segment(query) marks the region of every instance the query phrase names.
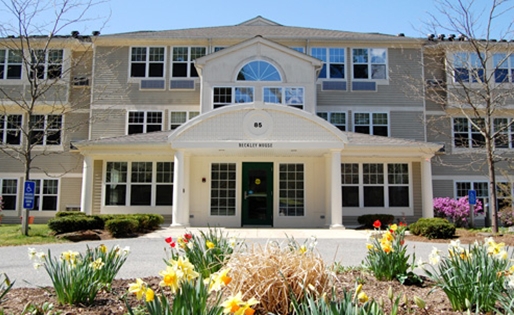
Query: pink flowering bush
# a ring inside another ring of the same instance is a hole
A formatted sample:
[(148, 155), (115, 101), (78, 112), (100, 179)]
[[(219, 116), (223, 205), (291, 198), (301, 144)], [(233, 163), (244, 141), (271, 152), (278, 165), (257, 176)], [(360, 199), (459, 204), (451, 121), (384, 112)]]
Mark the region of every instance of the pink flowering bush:
[[(457, 227), (462, 227), (467, 226), (469, 217), (470, 206), (468, 200), (468, 196), (458, 199), (458, 200), (447, 197), (443, 198), (434, 198), (433, 202), (434, 216), (438, 217), (447, 218), (453, 222)], [(482, 211), (482, 204), (480, 200), (477, 200), (474, 211), (475, 216)]]

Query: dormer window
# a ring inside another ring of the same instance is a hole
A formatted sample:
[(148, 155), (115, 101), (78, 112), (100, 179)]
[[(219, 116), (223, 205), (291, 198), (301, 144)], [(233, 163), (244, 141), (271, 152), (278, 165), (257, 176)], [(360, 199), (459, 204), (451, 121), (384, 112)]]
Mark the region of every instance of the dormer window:
[(237, 76), (237, 81), (282, 81), (280, 74), (274, 66), (268, 62), (264, 61), (253, 61), (243, 66)]

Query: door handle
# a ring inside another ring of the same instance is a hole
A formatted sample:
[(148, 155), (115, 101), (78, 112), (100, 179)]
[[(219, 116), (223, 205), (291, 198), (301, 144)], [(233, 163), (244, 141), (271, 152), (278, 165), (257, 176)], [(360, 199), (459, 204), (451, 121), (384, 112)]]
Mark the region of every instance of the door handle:
[(244, 200), (246, 200), (248, 196), (247, 191), (244, 191)]

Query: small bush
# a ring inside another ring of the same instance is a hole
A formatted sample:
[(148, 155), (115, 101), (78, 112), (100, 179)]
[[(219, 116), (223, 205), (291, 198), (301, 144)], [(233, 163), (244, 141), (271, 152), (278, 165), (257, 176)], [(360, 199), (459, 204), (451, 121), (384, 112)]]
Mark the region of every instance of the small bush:
[(498, 216), (501, 222), (505, 227), (509, 227), (514, 225), (514, 210), (513, 208), (509, 206), (510, 207), (505, 207), (503, 208), (499, 211)]
[(48, 227), (57, 234), (78, 231), (83, 230), (104, 229), (104, 222), (97, 216), (92, 216), (74, 215), (56, 218), (50, 219), (48, 222)]
[(138, 231), (138, 222), (136, 219), (128, 218), (115, 218), (117, 219), (112, 219), (105, 222), (105, 229), (110, 232), (113, 237), (122, 237), (129, 236), (133, 234)]
[(412, 234), (426, 237), (429, 239), (445, 239), (452, 238), (455, 234), (456, 229), (454, 224), (450, 223), (448, 220), (440, 218), (421, 218), (415, 223), (409, 225), (409, 229)]
[(393, 215), (385, 214), (373, 214), (369, 215), (363, 215), (358, 217), (358, 222), (359, 224), (363, 224), (366, 228), (373, 229), (373, 223), (378, 220), (379, 221), (384, 225), (386, 226), (392, 224), (394, 220), (394, 216)]
[(77, 211), (60, 211), (58, 212), (57, 212), (55, 217), (58, 218), (70, 216), (85, 216), (87, 215), (83, 212)]
[(152, 231), (158, 229), (163, 222), (164, 224), (164, 219), (162, 215), (152, 214), (135, 214), (137, 215), (133, 215), (134, 219), (138, 220), (139, 225), (138, 230), (139, 228), (139, 232)]

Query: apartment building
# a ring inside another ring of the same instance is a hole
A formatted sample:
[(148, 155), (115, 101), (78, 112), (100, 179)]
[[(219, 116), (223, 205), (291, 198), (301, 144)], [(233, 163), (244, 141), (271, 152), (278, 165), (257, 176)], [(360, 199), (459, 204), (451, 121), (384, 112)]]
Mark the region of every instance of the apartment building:
[[(36, 207), (30, 214), (41, 219), (54, 216), (57, 211), (80, 210), (89, 214), (158, 213), (170, 219), (173, 226), (225, 226), (322, 227), (339, 228), (356, 225), (358, 215), (386, 213), (410, 222), (433, 215), (432, 200), (434, 196), (460, 196), (465, 190), (484, 180), (485, 174), (470, 170), (455, 169), (434, 160), (463, 159), (455, 155), (466, 137), (457, 125), (466, 123), (458, 117), (451, 118), (436, 128), (460, 131), (458, 144), (429, 129), (426, 119), (446, 114), (446, 110), (425, 98), (425, 82), (451, 81), (452, 74), (445, 71), (446, 54), (429, 64), (425, 56), (439, 54), (445, 42), (394, 35), (360, 33), (285, 26), (259, 16), (238, 25), (177, 30), (86, 36), (75, 34), (54, 41), (56, 48), (48, 49), (42, 76), (54, 76), (60, 90), (51, 90), (30, 116), (24, 115), (9, 97), (1, 96), (0, 138), (5, 149), (0, 156), (0, 191), (3, 197), (5, 217), (19, 218), (21, 212), (24, 175), (23, 164), (9, 156), (6, 146), (21, 146), (24, 138), (15, 131), (25, 123), (42, 127), (33, 141), (36, 151), (53, 153), (39, 156), (30, 178), (36, 181)], [(8, 49), (0, 49), (0, 85), (21, 95), (29, 73)], [(512, 80), (513, 59), (508, 59), (505, 78)], [(64, 109), (59, 113), (53, 105), (57, 102)], [(408, 89), (413, 85), (418, 87), (418, 95)]]

